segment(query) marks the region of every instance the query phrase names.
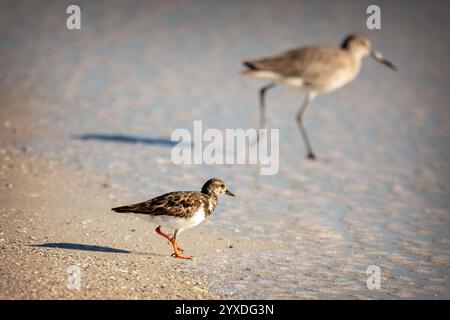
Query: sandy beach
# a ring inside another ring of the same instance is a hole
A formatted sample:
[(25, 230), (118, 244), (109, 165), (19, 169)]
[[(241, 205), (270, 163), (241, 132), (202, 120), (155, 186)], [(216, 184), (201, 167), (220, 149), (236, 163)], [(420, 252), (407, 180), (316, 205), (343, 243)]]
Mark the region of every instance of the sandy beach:
[[(72, 31), (65, 27), (67, 1), (0, 1), (0, 299), (450, 299), (450, 169), (449, 62), (450, 48), (447, 39), (449, 4), (443, 1), (419, 2), (381, 2), (383, 29), (369, 32), (365, 27), (367, 1), (345, 1), (331, 4), (327, 1), (269, 1), (263, 6), (256, 1), (224, 3), (220, 1), (169, 2), (143, 1), (78, 1), (82, 11), (82, 30)], [(322, 43), (336, 45), (350, 32), (364, 32), (376, 47), (400, 68), (396, 73), (367, 58), (357, 79), (344, 88), (314, 100), (304, 120), (319, 160), (307, 161), (294, 118), (304, 94), (293, 90), (275, 88), (267, 97), (267, 122), (270, 127), (280, 129), (280, 169), (277, 175), (261, 176), (258, 166), (228, 165), (175, 165), (171, 160), (171, 134), (175, 128), (193, 129), (194, 120), (202, 120), (204, 128), (252, 128), (258, 124), (258, 90), (263, 83), (239, 76), (242, 60), (273, 54), (298, 45)], [(182, 261), (170, 257), (171, 247), (153, 232), (156, 226), (135, 216), (110, 212), (111, 207), (142, 201), (173, 190), (198, 190), (210, 177), (221, 177), (236, 196), (221, 199), (216, 212), (203, 224), (182, 234), (179, 242), (194, 261)], [(381, 271), (381, 288), (370, 291), (366, 285), (368, 266), (378, 266)], [(69, 288), (67, 269), (76, 265), (82, 274), (80, 289)]]
[[(209, 291), (212, 284), (205, 274), (197, 272), (197, 265), (207, 263), (210, 254), (239, 254), (273, 248), (272, 244), (262, 241), (251, 243), (242, 239), (208, 232), (208, 221), (195, 231), (184, 233), (181, 242), (193, 257), (193, 261), (182, 261), (170, 257), (171, 246), (154, 232), (155, 225), (134, 216), (111, 212), (110, 208), (122, 202), (135, 202), (143, 199), (129, 194), (124, 197), (119, 185), (110, 183), (108, 177), (72, 164), (65, 163), (58, 158), (44, 158), (32, 152), (32, 148), (28, 145), (30, 112), (17, 113), (9, 109), (12, 105), (3, 105), (1, 111), (2, 119), (6, 119), (0, 128), (2, 143), (0, 150), (0, 201), (2, 205), (0, 211), (0, 299), (219, 299), (219, 295)], [(75, 265), (81, 269), (81, 289), (68, 287), (67, 269)], [(33, 128), (33, 133), (39, 134), (39, 129)], [(27, 110), (26, 102), (23, 106), (23, 111)], [(2, 101), (8, 101), (4, 95)]]
[[(9, 153), (3, 154), (2, 167), (8, 167), (13, 163), (14, 169), (2, 178), (2, 189), (1, 242), (1, 299), (18, 299), (88, 298), (103, 299), (167, 299), (201, 299), (216, 297), (206, 291), (205, 279), (186, 269), (183, 262), (175, 261), (169, 256), (170, 250), (168, 245), (154, 235), (150, 227), (146, 228), (132, 217), (125, 216), (112, 218), (108, 209), (116, 192), (102, 182), (74, 168), (64, 166), (56, 161), (48, 163), (36, 158), (30, 159), (21, 154), (14, 155)], [(79, 266), (82, 271), (82, 290), (68, 289), (66, 269), (72, 265)], [(205, 235), (200, 232), (193, 243), (196, 255), (205, 250), (204, 242), (210, 242), (223, 249), (229, 242)]]

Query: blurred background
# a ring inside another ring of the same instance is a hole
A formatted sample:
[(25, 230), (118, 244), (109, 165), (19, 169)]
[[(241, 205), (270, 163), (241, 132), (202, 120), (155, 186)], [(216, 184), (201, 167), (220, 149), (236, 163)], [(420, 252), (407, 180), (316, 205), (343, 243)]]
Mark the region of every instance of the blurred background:
[[(381, 29), (372, 31), (366, 29), (366, 9), (373, 1), (75, 1), (81, 7), (81, 30), (67, 30), (65, 9), (74, 1), (10, 1), (0, 0), (0, 113), (2, 126), (15, 128), (14, 138), (0, 138), (0, 143), (95, 172), (122, 194), (121, 199), (143, 199), (176, 189), (185, 190), (199, 189), (205, 180), (214, 176), (223, 178), (237, 196), (235, 201), (223, 201), (214, 219), (205, 224), (211, 231), (240, 237), (248, 241), (267, 240), (279, 244), (284, 250), (236, 255), (223, 262), (221, 255), (213, 255), (194, 267), (212, 278), (217, 293), (238, 298), (351, 297), (450, 298), (450, 196), (450, 117), (449, 113), (450, 45), (448, 39), (450, 4), (445, 1), (376, 1), (381, 8)], [(267, 97), (268, 127), (280, 129), (280, 172), (273, 176), (260, 176), (258, 167), (230, 166), (175, 166), (170, 159), (172, 131), (177, 128), (193, 129), (193, 120), (202, 120), (204, 128), (250, 128), (259, 125), (258, 90), (265, 82), (239, 76), (242, 60), (276, 54), (297, 46), (311, 44), (339, 45), (345, 36), (360, 31), (371, 40), (373, 46), (400, 68), (395, 73), (370, 59), (365, 60), (360, 74), (356, 80), (338, 91), (317, 97), (306, 112), (305, 123), (320, 161), (307, 161), (295, 118), (304, 93), (279, 87), (270, 91)], [(386, 277), (383, 290), (370, 293), (360, 281), (368, 265), (380, 265)], [(258, 271), (258, 278), (245, 274), (246, 267)]]

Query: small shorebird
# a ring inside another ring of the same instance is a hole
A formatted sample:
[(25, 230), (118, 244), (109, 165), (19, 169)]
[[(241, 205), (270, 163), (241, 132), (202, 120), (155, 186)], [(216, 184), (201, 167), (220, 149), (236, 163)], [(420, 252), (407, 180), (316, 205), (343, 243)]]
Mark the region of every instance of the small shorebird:
[[(138, 214), (142, 217), (147, 218), (151, 221), (157, 223), (156, 233), (167, 239), (172, 245), (174, 251), (172, 256), (183, 259), (190, 259), (190, 257), (179, 255), (181, 250), (176, 241), (177, 237), (182, 231), (195, 226), (204, 221), (207, 216), (211, 215), (217, 205), (219, 196), (225, 194), (231, 196), (235, 196), (227, 188), (224, 182), (220, 179), (212, 178), (205, 183), (200, 192), (188, 191), (170, 192), (144, 202), (130, 205), (113, 208), (111, 210), (116, 212), (125, 213), (133, 213)], [(172, 237), (161, 231), (161, 226), (165, 226), (172, 227), (175, 231)]]
[(242, 62), (248, 68), (241, 73), (247, 76), (270, 80), (268, 84), (260, 89), (260, 128), (265, 128), (265, 93), (278, 84), (284, 84), (288, 86), (302, 89), (306, 91), (306, 96), (296, 118), (307, 152), (308, 159), (316, 159), (303, 124), (303, 115), (308, 105), (318, 94), (332, 91), (341, 87), (353, 80), (359, 74), (362, 58), (368, 55), (392, 69), (398, 70), (393, 64), (384, 58), (380, 52), (373, 50), (370, 41), (361, 35), (355, 34), (345, 38), (340, 47), (309, 46), (297, 48), (276, 56)]

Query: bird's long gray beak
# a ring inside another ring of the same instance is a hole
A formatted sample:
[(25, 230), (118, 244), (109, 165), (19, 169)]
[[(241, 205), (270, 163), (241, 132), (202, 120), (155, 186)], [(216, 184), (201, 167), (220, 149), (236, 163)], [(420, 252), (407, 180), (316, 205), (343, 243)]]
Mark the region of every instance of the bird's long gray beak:
[(227, 195), (235, 197), (235, 195), (233, 193), (228, 190), (226, 190), (225, 193)]
[(385, 65), (391, 69), (395, 71), (399, 70), (398, 69), (394, 64), (384, 58), (382, 54), (380, 52), (373, 50), (371, 52), (371, 57), (378, 61), (379, 62)]

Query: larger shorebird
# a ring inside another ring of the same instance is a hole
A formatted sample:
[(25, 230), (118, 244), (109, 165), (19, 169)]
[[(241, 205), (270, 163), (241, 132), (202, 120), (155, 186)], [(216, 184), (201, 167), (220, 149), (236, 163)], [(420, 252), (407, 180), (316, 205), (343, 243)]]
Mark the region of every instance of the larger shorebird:
[[(203, 185), (201, 192), (187, 191), (170, 192), (144, 202), (113, 208), (110, 210), (121, 213), (134, 213), (153, 222), (158, 224), (157, 228), (155, 229), (156, 233), (164, 237), (172, 244), (174, 252), (172, 256), (183, 259), (190, 259), (190, 257), (183, 256), (179, 252), (181, 250), (176, 241), (177, 237), (182, 231), (195, 226), (204, 221), (208, 216), (212, 214), (218, 203), (219, 196), (225, 194), (231, 196), (235, 196), (227, 188), (223, 180), (215, 178), (212, 178)], [(175, 231), (173, 237), (161, 231), (161, 226), (172, 227)]]
[(244, 61), (244, 66), (248, 68), (241, 74), (252, 77), (266, 79), (271, 82), (260, 89), (260, 128), (265, 128), (265, 95), (267, 91), (279, 84), (302, 89), (306, 91), (306, 96), (296, 118), (307, 152), (308, 159), (316, 159), (303, 123), (303, 115), (308, 105), (318, 94), (325, 93), (338, 89), (353, 80), (359, 73), (362, 60), (365, 56), (370, 56), (393, 70), (398, 70), (392, 63), (385, 59), (381, 53), (373, 49), (369, 40), (361, 35), (355, 34), (345, 38), (340, 47), (309, 46), (297, 48), (276, 56), (254, 60)]

